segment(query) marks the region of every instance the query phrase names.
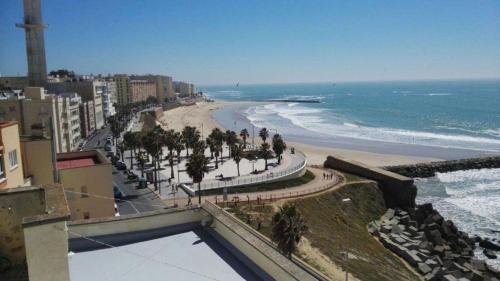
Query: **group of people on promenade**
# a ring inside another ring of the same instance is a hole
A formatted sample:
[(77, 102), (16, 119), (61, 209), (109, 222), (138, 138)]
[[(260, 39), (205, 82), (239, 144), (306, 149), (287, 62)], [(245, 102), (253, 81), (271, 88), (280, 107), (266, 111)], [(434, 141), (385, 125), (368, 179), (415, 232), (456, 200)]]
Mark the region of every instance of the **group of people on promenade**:
[(333, 179), (333, 173), (323, 173), (323, 179), (329, 180)]

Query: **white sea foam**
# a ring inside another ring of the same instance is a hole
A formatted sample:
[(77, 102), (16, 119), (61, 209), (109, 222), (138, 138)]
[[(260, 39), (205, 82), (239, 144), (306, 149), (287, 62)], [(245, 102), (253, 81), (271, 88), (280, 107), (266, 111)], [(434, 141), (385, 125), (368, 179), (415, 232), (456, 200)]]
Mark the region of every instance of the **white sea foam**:
[[(480, 180), (485, 180), (500, 181), (500, 169), (471, 169), (469, 170), (465, 170), (443, 173), (436, 173), (436, 177), (440, 182), (445, 183), (460, 183), (465, 181)], [(500, 190), (500, 185), (499, 188)]]
[(453, 94), (451, 93), (429, 93), (426, 95), (431, 96), (448, 96)]
[[(490, 230), (500, 230), (500, 169), (476, 169), (443, 173), (437, 173), (435, 177), (415, 180), (418, 190), (417, 202), (420, 204), (425, 203), (432, 203), (435, 208), (447, 219), (453, 220), (460, 229), (472, 235), (479, 235), (484, 238), (494, 239), (500, 239), (500, 233), (495, 233)], [(493, 261), (488, 262), (499, 267), (500, 263)], [(447, 193), (435, 192), (443, 189), (444, 187)], [(476, 251), (477, 256), (482, 258), (482, 253)]]
[[(274, 103), (270, 104), (254, 106), (246, 111), (246, 115), (253, 124), (260, 127), (265, 126), (280, 127), (279, 120), (268, 118), (271, 116), (277, 116), (285, 119), (300, 128), (324, 135), (328, 135), (349, 137), (367, 140), (373, 140), (397, 143), (418, 144), (432, 146), (461, 148), (496, 151), (500, 151), (500, 139), (489, 132), (492, 137), (480, 136), (474, 136), (462, 134), (448, 134), (379, 127), (369, 127), (352, 120), (348, 120), (332, 111), (327, 109), (304, 106), (297, 103), (284, 104), (280, 103)], [(463, 131), (478, 134), (478, 132), (461, 128), (449, 127), (452, 131), (459, 129)]]

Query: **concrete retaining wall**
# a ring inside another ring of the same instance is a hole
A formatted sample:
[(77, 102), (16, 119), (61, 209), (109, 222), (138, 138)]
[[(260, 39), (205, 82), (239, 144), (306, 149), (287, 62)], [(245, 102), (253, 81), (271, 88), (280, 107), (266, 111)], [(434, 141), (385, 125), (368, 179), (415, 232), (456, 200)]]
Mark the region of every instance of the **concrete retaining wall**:
[(148, 213), (143, 213), (135, 215), (131, 215), (98, 219), (82, 220), (68, 223), (68, 227), (70, 232), (70, 238), (80, 238), (80, 236), (71, 234), (72, 232), (87, 237), (93, 237), (113, 234), (135, 232), (191, 223), (200, 222), (203, 217), (207, 216), (207, 213), (201, 209), (197, 208), (190, 209), (182, 209), (153, 211)]
[(408, 165), (392, 166), (384, 167), (384, 169), (390, 171), (406, 176), (414, 178), (418, 178), (433, 177), (436, 172), (449, 172), (461, 170), (477, 169), (488, 168), (500, 168), (500, 155), (495, 157), (475, 158), (468, 159), (444, 161), (425, 163), (412, 165)]
[(410, 208), (415, 206), (415, 200), (417, 193), (416, 187), (413, 183), (413, 179), (379, 168), (370, 166), (356, 161), (336, 156), (328, 156), (324, 164), (325, 167), (334, 169), (346, 172), (372, 180), (377, 181), (379, 187), (383, 193), (384, 199), (387, 207), (392, 208), (398, 207), (404, 209)]

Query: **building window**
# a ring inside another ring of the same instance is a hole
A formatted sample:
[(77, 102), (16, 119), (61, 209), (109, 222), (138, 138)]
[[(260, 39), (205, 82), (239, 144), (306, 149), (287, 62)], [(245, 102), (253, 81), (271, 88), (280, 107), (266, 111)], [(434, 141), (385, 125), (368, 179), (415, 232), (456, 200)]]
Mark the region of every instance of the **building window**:
[(85, 219), (90, 219), (90, 213), (88, 212), (84, 212), (84, 216), (83, 214), (84, 218)]
[(13, 150), (9, 152), (9, 156), (10, 168), (12, 169), (17, 167), (18, 166), (17, 151), (18, 150)]
[(88, 186), (85, 185), (81, 186), (81, 198), (85, 198), (88, 197), (87, 188), (87, 187)]

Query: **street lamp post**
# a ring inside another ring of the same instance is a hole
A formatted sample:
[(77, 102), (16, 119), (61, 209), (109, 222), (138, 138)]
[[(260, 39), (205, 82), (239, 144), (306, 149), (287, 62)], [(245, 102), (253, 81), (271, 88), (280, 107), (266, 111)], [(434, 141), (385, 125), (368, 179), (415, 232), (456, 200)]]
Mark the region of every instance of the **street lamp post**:
[[(348, 261), (348, 246), (346, 246), (345, 249), (345, 259), (344, 263), (345, 275), (345, 280), (348, 281), (348, 267), (347, 269)], [(349, 198), (343, 198), (342, 201), (342, 203), (347, 205), (348, 207), (350, 203), (351, 205), (352, 200)], [(347, 210), (347, 207), (346, 208)]]

